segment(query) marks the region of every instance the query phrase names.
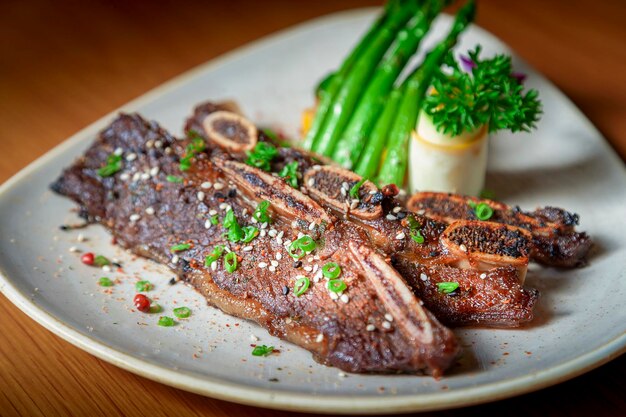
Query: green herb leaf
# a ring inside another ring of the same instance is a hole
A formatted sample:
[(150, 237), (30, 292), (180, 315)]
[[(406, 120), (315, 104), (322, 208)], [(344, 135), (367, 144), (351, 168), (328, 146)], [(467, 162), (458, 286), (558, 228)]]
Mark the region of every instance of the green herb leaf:
[(210, 254), (205, 257), (205, 266), (209, 268), (211, 264), (219, 259), (222, 255), (225, 249), (226, 248), (222, 245), (217, 245), (213, 250), (211, 254)]
[(183, 307), (174, 308), (173, 311), (174, 315), (178, 318), (188, 318), (191, 314), (191, 309), (187, 307), (183, 306)]
[(110, 287), (114, 285), (113, 281), (107, 277), (101, 277), (98, 282), (99, 285), (103, 287)]
[(246, 164), (259, 168), (265, 171), (270, 171), (271, 166), (270, 163), (273, 159), (278, 153), (278, 150), (272, 145), (266, 142), (258, 142), (255, 146), (253, 150), (247, 152), (248, 159), (246, 160)]
[(437, 285), (439, 291), (446, 294), (449, 294), (453, 292), (460, 287), (458, 282), (438, 282)]
[(425, 239), (421, 233), (421, 226), (419, 222), (415, 218), (413, 215), (408, 215), (407, 220), (409, 227), (409, 233), (412, 240), (419, 244), (424, 244)]
[(489, 132), (508, 129), (512, 132), (529, 131), (534, 128), (542, 112), (537, 90), (524, 91), (523, 85), (513, 76), (510, 56), (497, 55), (490, 59), (483, 60), (479, 57), (481, 49), (478, 45), (475, 50), (468, 53), (474, 65), (471, 73), (463, 72), (450, 53), (446, 59), (446, 64), (452, 72), (440, 69), (436, 75), (432, 85), (434, 91), (425, 98), (424, 111), (431, 116), (434, 124), (439, 132), (453, 136), (457, 136), (464, 132), (472, 132), (484, 125), (488, 126)]
[(122, 169), (122, 159), (121, 155), (112, 154), (107, 157), (107, 165), (98, 169), (97, 174), (101, 177), (108, 177), (113, 175), (118, 172)]
[(359, 191), (361, 187), (367, 180), (367, 178), (363, 178), (355, 184), (354, 185), (350, 190), (349, 193), (350, 197), (354, 199), (359, 199)]
[(286, 179), (287, 183), (294, 188), (298, 188), (298, 162), (294, 161), (285, 165), (281, 171), (279, 172), (279, 176)]
[(187, 250), (191, 248), (193, 246), (189, 243), (180, 243), (172, 246), (171, 245), (170, 251), (173, 252), (178, 252)]
[(171, 327), (175, 325), (175, 320), (171, 317), (165, 316), (161, 316), (158, 321), (158, 325), (160, 326), (167, 327)]
[(218, 215), (213, 215), (210, 219), (211, 224), (213, 225), (217, 225), (219, 223), (219, 219)]
[(244, 233), (243, 241), (244, 243), (248, 243), (255, 239), (259, 234), (260, 233), (258, 228), (254, 226), (246, 226), (242, 228)]
[(265, 200), (261, 202), (260, 202), (257, 207), (253, 213), (253, 216), (258, 222), (263, 223), (268, 223), (272, 220), (267, 212), (267, 211), (270, 205), (270, 201)]
[(104, 256), (100, 255), (97, 255), (94, 259), (94, 265), (100, 267), (106, 266), (111, 264), (110, 260)]
[(272, 353), (273, 349), (274, 351), (274, 346), (258, 345), (252, 350), (252, 355), (255, 356), (267, 356)]
[(135, 287), (137, 292), (146, 292), (150, 291), (154, 288), (153, 284), (146, 280), (142, 280), (137, 282), (136, 281)]

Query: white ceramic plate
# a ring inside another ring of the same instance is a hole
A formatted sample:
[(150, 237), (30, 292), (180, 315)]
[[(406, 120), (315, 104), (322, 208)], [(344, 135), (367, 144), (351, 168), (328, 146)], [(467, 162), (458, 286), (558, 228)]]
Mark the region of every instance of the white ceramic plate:
[[(622, 163), (591, 124), (552, 84), (517, 59), (517, 68), (530, 74), (526, 84), (540, 90), (546, 112), (537, 132), (529, 136), (499, 136), (492, 141), (488, 186), (507, 202), (531, 208), (544, 203), (573, 209), (581, 215), (581, 229), (587, 230), (598, 244), (589, 267), (566, 271), (532, 268), (527, 282), (543, 293), (533, 326), (519, 330), (460, 329), (456, 332), (466, 348), (459, 364), (442, 380), (416, 376), (341, 375), (338, 370), (316, 364), (308, 352), (272, 337), (254, 324), (235, 319), (207, 306), (200, 296), (184, 285), (167, 285), (171, 275), (162, 267), (133, 257), (114, 246), (102, 228), (95, 226), (82, 231), (60, 232), (58, 225), (74, 220), (72, 203), (47, 191), (48, 184), (90, 144), (97, 132), (114, 118), (112, 113), (68, 140), (6, 182), (0, 190), (0, 248), (1, 290), (14, 304), (51, 331), (94, 355), (143, 376), (196, 393), (242, 403), (284, 409), (344, 413), (380, 413), (447, 408), (489, 401), (538, 389), (578, 375), (619, 355), (626, 344), (626, 288), (625, 208), (626, 204), (626, 175)], [(296, 133), (300, 110), (312, 103), (311, 91), (316, 81), (337, 64), (374, 17), (374, 9), (338, 14), (310, 22), (239, 50), (176, 79), (124, 107), (123, 111), (137, 111), (178, 134), (193, 105), (207, 99), (235, 98), (254, 121)], [(171, 329), (156, 326), (157, 317), (130, 311), (137, 277), (151, 280), (157, 287), (152, 294), (170, 315), (173, 306), (189, 305), (194, 315)], [(68, 252), (71, 246), (121, 259), (127, 273), (105, 273), (80, 264), (79, 254)], [(482, 43), (487, 54), (508, 49), (484, 30), (474, 27), (463, 38), (461, 51)], [(251, 335), (282, 350), (280, 355), (263, 358), (251, 357)], [(451, 21), (445, 16), (438, 21), (425, 44), (428, 48), (443, 34)], [(102, 275), (120, 279), (109, 293), (96, 284)], [(77, 241), (80, 232), (89, 240)]]

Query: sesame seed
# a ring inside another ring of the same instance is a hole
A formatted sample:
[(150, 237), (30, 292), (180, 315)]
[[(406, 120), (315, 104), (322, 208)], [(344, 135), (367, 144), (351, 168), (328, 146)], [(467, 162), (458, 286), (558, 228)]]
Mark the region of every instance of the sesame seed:
[(152, 207), (147, 207), (145, 210), (146, 214), (151, 215), (153, 215), (155, 213), (155, 209)]
[(212, 216), (216, 215), (218, 212), (215, 210), (213, 209), (209, 211), (209, 215)]
[(328, 293), (330, 294), (330, 298), (333, 300), (337, 300), (339, 297), (337, 293), (332, 292)]
[(290, 324), (292, 321), (293, 320), (289, 317), (288, 316), (285, 320), (285, 321), (286, 324)]
[(316, 225), (315, 222), (311, 222), (309, 225), (308, 229), (311, 231), (315, 228)]
[(167, 154), (168, 155), (172, 153), (172, 149), (170, 147), (166, 147), (164, 150), (165, 154)]
[(246, 246), (242, 248), (242, 251), (247, 252), (252, 251), (253, 247), (254, 246)]
[(132, 180), (133, 182), (137, 182), (140, 178), (141, 174), (138, 172), (137, 172), (133, 175)]
[(394, 207), (392, 211), (393, 213), (397, 213), (401, 211), (402, 209), (403, 208), (399, 206), (395, 206), (397, 207)]
[(260, 262), (258, 265), (259, 268), (265, 268), (267, 267), (267, 263), (265, 262)]
[(143, 180), (148, 180), (150, 178), (150, 174), (147, 172), (145, 172), (141, 174), (140, 177)]
[(391, 323), (387, 321), (383, 321), (382, 326), (385, 329), (390, 329), (391, 327)]
[(292, 221), (291, 225), (293, 228), (297, 228), (298, 226), (298, 224), (296, 220)]
[(73, 253), (79, 252), (79, 249), (75, 246), (71, 246), (68, 250)]
[(203, 201), (205, 197), (205, 193), (201, 191), (200, 190), (197, 194), (197, 198), (199, 201)]
[(313, 267), (312, 272), (315, 273), (318, 271), (319, 266), (320, 265), (316, 264)]
[[(292, 242), (292, 241), (288, 239), (284, 241), (283, 245), (285, 246), (289, 246)], [(278, 241), (278, 238), (277, 239)]]
[(401, 240), (405, 238), (405, 234), (406, 233), (402, 232), (397, 235), (396, 234), (396, 239), (399, 240)]
[(347, 374), (343, 372), (339, 372), (338, 375), (341, 378), (346, 378), (348, 375)]
[(350, 187), (348, 183), (346, 182), (342, 182), (342, 188), (346, 190), (349, 190)]
[(370, 332), (375, 330), (375, 326), (372, 324), (368, 324), (366, 327), (366, 331), (369, 331)]
[(324, 337), (325, 336), (321, 333), (319, 333), (316, 338), (316, 342), (319, 343), (323, 341)]
[(259, 236), (261, 237), (265, 237), (267, 232), (266, 231), (264, 228), (262, 231), (261, 229)]
[(321, 170), (322, 167), (319, 165), (315, 165), (314, 164), (313, 169), (317, 171)]
[(150, 173), (151, 176), (154, 177), (158, 175), (160, 171), (160, 168), (157, 166), (151, 168)]
[(303, 237), (304, 235), (304, 233), (300, 232), (298, 232), (297, 238), (299, 239)]
[(254, 224), (258, 223), (258, 221), (253, 215), (250, 219), (250, 221)]
[(268, 268), (268, 269), (270, 272), (274, 272), (276, 271), (276, 267), (272, 265), (271, 264)]
[(266, 222), (265, 222), (261, 224), (260, 227), (262, 229), (266, 229), (268, 227), (268, 223)]
[(120, 175), (120, 180), (124, 181), (128, 181), (130, 178), (130, 174), (126, 172), (125, 172)]
[(136, 214), (132, 214), (129, 218), (129, 219), (131, 222), (135, 222), (139, 220), (141, 217), (140, 215), (135, 213)]
[(340, 299), (342, 302), (347, 304), (349, 302), (349, 298), (347, 294), (342, 294), (340, 298)]
[(85, 236), (81, 233), (79, 233), (77, 237), (77, 241), (79, 242), (83, 242), (87, 240), (86, 239)]
[(220, 190), (224, 188), (224, 184), (218, 182), (216, 183), (215, 183), (213, 187), (217, 190)]
[(314, 178), (310, 178), (307, 182), (307, 184), (309, 187), (313, 187), (315, 184), (315, 180)]
[(204, 182), (201, 184), (201, 188), (206, 189), (210, 189), (212, 187), (212, 183), (207, 181), (208, 182)]
[(386, 219), (392, 221), (397, 219), (396, 216), (395, 216), (391, 214), (387, 214)]
[(350, 208), (353, 209), (357, 208), (359, 204), (359, 200), (358, 199), (354, 199), (351, 201)]
[(217, 268), (217, 261), (213, 261), (210, 266), (212, 271), (215, 271)]
[(426, 274), (422, 273), (420, 274), (420, 278), (422, 281), (426, 281), (428, 280), (428, 276)]
[(259, 338), (256, 336), (252, 334), (250, 334), (250, 339), (252, 342), (256, 342), (259, 341)]
[(163, 146), (163, 142), (160, 140), (156, 140), (154, 143), (155, 148), (161, 148)]
[(278, 262), (275, 260), (271, 260), (270, 263), (272, 266), (276, 267), (278, 266)]
[(245, 217), (248, 213), (248, 209), (246, 208), (245, 207), (242, 211), (242, 216), (244, 216)]
[(277, 232), (275, 229), (270, 229), (268, 233), (269, 236), (273, 238), (277, 236), (278, 233)]
[(152, 140), (147, 140), (145, 144), (146, 148), (150, 149), (151, 148), (153, 147), (154, 143), (154, 141)]
[(231, 209), (231, 206), (229, 204), (225, 203), (221, 203), (219, 207), (222, 210), (227, 211)]
[(179, 256), (178, 255), (174, 255), (171, 259), (171, 261), (173, 264), (177, 264), (179, 260)]
[(282, 239), (279, 236), (278, 238), (277, 236), (276, 241), (278, 245), (282, 245), (283, 243)]
[(277, 237), (280, 238), (282, 238), (284, 235), (284, 231), (280, 231), (282, 232), (278, 233)]
[(280, 261), (282, 259), (282, 255), (280, 252), (276, 254), (275, 258)]
[(312, 272), (313, 268), (310, 266), (305, 266), (303, 269), (308, 272)]
[(344, 195), (344, 198), (347, 194), (347, 191), (343, 188), (341, 188), (340, 191), (343, 197)]
[(425, 214), (425, 210), (423, 209), (421, 209), (416, 212), (418, 215), (423, 215)]
[(392, 322), (393, 320), (393, 316), (391, 314), (387, 313), (384, 316), (385, 320), (389, 321), (387, 322)]
[(480, 278), (482, 279), (486, 279), (487, 276), (486, 273), (482, 273), (481, 275), (480, 273)]
[(104, 265), (103, 267), (102, 265), (102, 270), (105, 272), (111, 272), (111, 267), (108, 265)]
[(117, 156), (121, 156), (123, 153), (123, 149), (121, 147), (117, 147), (114, 151), (114, 154)]
[(205, 229), (210, 229), (212, 225), (212, 224), (210, 220), (211, 219), (207, 219), (204, 224)]
[(467, 252), (467, 248), (464, 244), (460, 244), (462, 245), (459, 245), (459, 249), (464, 252)]

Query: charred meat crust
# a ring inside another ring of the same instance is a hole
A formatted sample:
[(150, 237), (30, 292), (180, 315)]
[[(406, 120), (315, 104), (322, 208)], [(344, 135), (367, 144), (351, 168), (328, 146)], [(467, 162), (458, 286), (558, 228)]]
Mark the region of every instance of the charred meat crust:
[(540, 208), (532, 212), (524, 212), (518, 207), (511, 207), (499, 202), (445, 193), (427, 192), (423, 192), (412, 195), (407, 204), (408, 209), (446, 223), (450, 223), (457, 220), (477, 220), (474, 211), (467, 202), (483, 202), (489, 205), (493, 210), (493, 215), (488, 221), (515, 226), (527, 230), (532, 234), (533, 240), (531, 259), (546, 265), (561, 267), (577, 267), (586, 265), (586, 258), (592, 246), (592, 240), (585, 232), (575, 232), (574, 226), (578, 224), (578, 215), (570, 213), (562, 209), (551, 207)]
[[(417, 372), (422, 370), (437, 376), (454, 360), (459, 349), (454, 336), (427, 312), (418, 317), (423, 341), (386, 319), (389, 307), (379, 296), (367, 272), (346, 245), (346, 237), (363, 249), (373, 251), (366, 233), (344, 221), (335, 222), (334, 227), (321, 232), (319, 259), (309, 260), (314, 254), (302, 259), (306, 266), (334, 260), (342, 265), (342, 278), (348, 285), (346, 302), (331, 299), (323, 281), (312, 283), (308, 291), (299, 297), (290, 292), (284, 294), (283, 287), (293, 287), (295, 280), (304, 270), (291, 261), (283, 243), (268, 234), (260, 235), (244, 249), (243, 245), (229, 245), (240, 256), (238, 268), (232, 273), (225, 271), (222, 258), (216, 261), (214, 269), (204, 267), (204, 257), (218, 244), (226, 244), (221, 226), (206, 227), (208, 218), (215, 209), (221, 219), (228, 206), (243, 224), (247, 224), (257, 201), (239, 192), (235, 178), (242, 174), (219, 169), (211, 161), (226, 157), (220, 150), (210, 149), (195, 158), (192, 169), (182, 174), (179, 169), (179, 159), (185, 152), (185, 141), (177, 141), (155, 124), (147, 122), (137, 115), (120, 115), (99, 137), (85, 155), (65, 171), (53, 186), (54, 190), (75, 200), (90, 217), (108, 227), (118, 243), (135, 253), (167, 264), (183, 279), (198, 288), (212, 304), (232, 314), (256, 321), (272, 333), (312, 351), (316, 360), (352, 372)], [(111, 177), (101, 178), (95, 173), (119, 147), (124, 158), (122, 170)], [(270, 227), (290, 240), (297, 238), (297, 231), (279, 214)], [(170, 246), (181, 242), (190, 243), (190, 249), (173, 255)], [(166, 175), (183, 176), (183, 182), (167, 182)], [(409, 290), (411, 306), (419, 302)], [(263, 261), (275, 268), (259, 267)], [(282, 260), (273, 264), (280, 252)], [(255, 175), (263, 180), (263, 172)]]

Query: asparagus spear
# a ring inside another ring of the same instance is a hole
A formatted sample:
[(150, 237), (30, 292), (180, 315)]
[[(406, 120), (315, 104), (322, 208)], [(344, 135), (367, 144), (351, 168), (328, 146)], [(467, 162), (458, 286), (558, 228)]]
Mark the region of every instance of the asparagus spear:
[(426, 57), (421, 65), (407, 78), (404, 92), (397, 115), (390, 130), (386, 156), (381, 168), (378, 179), (379, 183), (384, 184), (394, 183), (402, 187), (408, 163), (408, 141), (410, 133), (415, 127), (424, 96), (436, 70), (440, 67), (448, 51), (454, 47), (460, 34), (474, 18), (476, 6), (474, 0), (470, 0), (467, 4), (462, 7), (457, 14), (453, 25), (447, 37), (434, 48)]
[(368, 142), (367, 146), (362, 148), (367, 149), (362, 154), (354, 170), (358, 174), (364, 178), (374, 178), (378, 170), (381, 161), (381, 157), (389, 130), (392, 124), (402, 97), (402, 88), (396, 88), (390, 94), (381, 116), (376, 121)]
[[(385, 11), (376, 21), (344, 61), (339, 69), (328, 77), (320, 82), (318, 86), (317, 92), (322, 93), (318, 96), (319, 100), (315, 117), (312, 124), (302, 145), (306, 149), (312, 149), (315, 140), (330, 108), (334, 97), (341, 86), (345, 77), (351, 69), (356, 61), (362, 56), (373, 40), (381, 30), (384, 24), (392, 13), (396, 12), (399, 7), (400, 0), (389, 0), (385, 7)], [(322, 88), (320, 88), (325, 82), (327, 84)]]
[(363, 149), (363, 144), (367, 139), (384, 107), (385, 102), (394, 82), (418, 47), (421, 41), (428, 31), (432, 20), (439, 14), (444, 4), (444, 0), (434, 0), (427, 3), (397, 36), (396, 41), (377, 68), (375, 73), (358, 103), (343, 133), (340, 137), (333, 153), (333, 159), (348, 169), (352, 168), (356, 163)]
[(318, 153), (330, 156), (338, 138), (349, 119), (356, 104), (361, 95), (362, 87), (366, 85), (378, 63), (400, 30), (417, 10), (417, 2), (412, 1), (405, 4), (396, 12), (391, 14), (377, 35), (372, 41), (370, 46), (354, 64), (332, 101), (331, 108), (321, 127), (313, 142), (312, 150)]

